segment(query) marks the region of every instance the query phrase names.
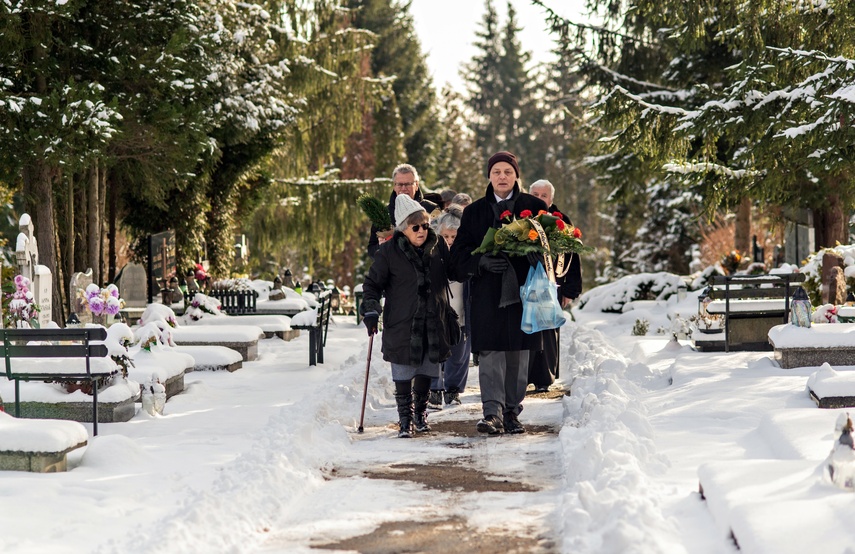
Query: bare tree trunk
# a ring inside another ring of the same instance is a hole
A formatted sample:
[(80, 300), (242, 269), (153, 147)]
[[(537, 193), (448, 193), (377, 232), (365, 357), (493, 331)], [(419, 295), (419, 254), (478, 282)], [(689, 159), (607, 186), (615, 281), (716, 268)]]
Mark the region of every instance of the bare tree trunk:
[(58, 287), (54, 287), (55, 291), (58, 288), (59, 296), (53, 298), (53, 311), (55, 315), (58, 311), (58, 316), (52, 319), (62, 326), (67, 319), (66, 307), (71, 305), (68, 299), (70, 283), (66, 276), (62, 261), (62, 252), (59, 235), (60, 226), (57, 221), (55, 228), (55, 235), (54, 246), (56, 253), (57, 260), (56, 267), (56, 273), (54, 276), (54, 283), (59, 283)]
[(740, 254), (750, 256), (752, 251), (751, 232), (751, 208), (752, 204), (750, 198), (744, 197), (741, 201), (736, 211), (734, 245), (734, 249)]
[(74, 211), (75, 200), (74, 191), (74, 174), (69, 172), (68, 179), (66, 217), (66, 253), (65, 257), (66, 267), (66, 275), (69, 279), (74, 271), (75, 242)]
[(108, 223), (109, 227), (108, 234), (108, 266), (107, 281), (114, 282), (118, 271), (117, 264), (116, 239), (117, 224), (117, 202), (118, 194), (114, 182), (108, 195)]
[(106, 204), (107, 198), (106, 185), (108, 172), (105, 166), (100, 168), (99, 175), (98, 216), (98, 242), (99, 264), (99, 275), (101, 279), (101, 284), (107, 285), (107, 279), (106, 254), (107, 248), (105, 244), (106, 240), (106, 227), (105, 222), (107, 215)]
[(815, 231), (815, 250), (820, 250), (821, 248), (834, 247), (838, 242), (845, 245), (848, 241), (847, 222), (839, 195), (833, 194), (827, 197), (827, 201), (822, 208), (817, 208), (813, 210), (813, 215)]
[(98, 209), (100, 204), (99, 199), (100, 182), (99, 181), (99, 169), (97, 160), (94, 160), (90, 169), (88, 192), (88, 207), (86, 217), (88, 224), (88, 234), (87, 238), (88, 248), (88, 267), (92, 269), (93, 273), (93, 282), (100, 285), (101, 283), (100, 268), (100, 215)]

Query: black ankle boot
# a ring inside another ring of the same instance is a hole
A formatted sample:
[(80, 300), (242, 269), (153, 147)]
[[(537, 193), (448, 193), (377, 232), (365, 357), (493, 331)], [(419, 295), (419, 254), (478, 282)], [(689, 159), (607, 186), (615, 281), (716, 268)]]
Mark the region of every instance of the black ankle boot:
[(413, 407), (413, 399), (412, 394), (395, 394), (399, 418), (399, 429), (398, 438), (408, 438), (412, 437)]
[(429, 395), (426, 393), (418, 394), (420, 393), (414, 393), (414, 427), (416, 432), (428, 432), (431, 430), (427, 422), (427, 408)]

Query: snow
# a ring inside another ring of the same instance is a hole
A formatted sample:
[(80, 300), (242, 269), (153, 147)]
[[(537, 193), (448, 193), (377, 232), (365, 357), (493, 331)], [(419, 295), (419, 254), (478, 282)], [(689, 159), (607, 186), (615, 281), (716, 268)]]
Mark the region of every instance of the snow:
[(291, 318), (291, 326), (314, 326), (317, 322), (317, 310), (313, 309), (312, 310), (304, 311), (299, 313), (295, 315)]
[(214, 316), (207, 314), (200, 319), (195, 321), (182, 319), (182, 324), (193, 325), (252, 325), (260, 328), (265, 332), (278, 332), (291, 330), (291, 320), (288, 316), (274, 315), (248, 315), (230, 316), (226, 315)]
[[(701, 353), (667, 335), (631, 336), (631, 328), (639, 314), (664, 327), (675, 314), (697, 311), (697, 294), (679, 301), (675, 295), (633, 305), (627, 313), (605, 313), (594, 307), (610, 305), (613, 291), (588, 291), (589, 302), (561, 330), (561, 381), (571, 394), (555, 400), (527, 398), (522, 423), (560, 427), (558, 436), (540, 433), (495, 438), (436, 435), (407, 441), (394, 438), (395, 405), (390, 370), (376, 347), (370, 362), (364, 435), (356, 434), (369, 344), (364, 329), (353, 317), (333, 316), (322, 365), (307, 366), (308, 335), (286, 342), (276, 338), (259, 340), (259, 358), (236, 372), (188, 373), (185, 392), (170, 399), (162, 417), (140, 411), (130, 422), (102, 424), (87, 446), (69, 453), (69, 472), (50, 475), (0, 471), (4, 553), (53, 552), (310, 552), (313, 545), (371, 531), (384, 522), (425, 519), (425, 514), (449, 514), (480, 532), (501, 522), (516, 534), (535, 533), (551, 539), (559, 552), (663, 552), (713, 554), (736, 551), (729, 537), (732, 529), (744, 553), (852, 552), (855, 534), (848, 520), (855, 509), (855, 496), (831, 484), (822, 468), (836, 438), (834, 428), (842, 410), (817, 410), (804, 389), (815, 368), (780, 369), (767, 352)], [(535, 493), (474, 493), (428, 490), (412, 483), (364, 478), (362, 470), (402, 463), (447, 463), (450, 442), (460, 445), (465, 458), (500, 477), (535, 484)], [(480, 411), (477, 368), (472, 368), (462, 405), (430, 415), (432, 421), (464, 421), (474, 426)], [(826, 324), (799, 331), (842, 327), (846, 324)], [(697, 492), (699, 480), (704, 485), (705, 503)], [(46, 526), (45, 521), (64, 521), (61, 527)], [(99, 521), (98, 533), (92, 534), (91, 521)]]
[(191, 356), (195, 362), (193, 367), (200, 368), (205, 368), (227, 366), (242, 361), (242, 355), (238, 352), (232, 349), (226, 347), (213, 345), (209, 346), (177, 346), (170, 349), (175, 352)]
[(72, 421), (50, 420), (19, 420), (7, 414), (0, 412), (0, 451), (11, 452), (19, 451), (26, 452), (61, 452), (86, 442), (89, 438), (87, 430), (82, 424)]
[[(766, 300), (731, 300), (729, 303), (730, 312), (750, 312), (781, 311), (785, 309), (785, 299), (768, 299)], [(725, 314), (726, 310), (726, 301), (722, 300), (712, 300), (707, 306), (707, 313)]]
[(191, 325), (193, 326), (179, 327), (172, 330), (173, 339), (176, 343), (189, 342), (202, 342), (215, 344), (219, 343), (242, 342), (250, 342), (264, 336), (264, 331), (259, 327), (251, 325), (215, 325), (211, 326), (201, 325)]
[(829, 323), (827, 324), (815, 324), (808, 328), (800, 327), (790, 324), (783, 324), (772, 327), (768, 335), (771, 342), (776, 348), (810, 348), (855, 347), (855, 323)]
[(810, 376), (807, 383), (807, 387), (815, 393), (818, 398), (839, 397), (855, 397), (855, 373), (851, 372), (839, 372), (834, 370), (828, 363), (824, 363), (819, 370)]

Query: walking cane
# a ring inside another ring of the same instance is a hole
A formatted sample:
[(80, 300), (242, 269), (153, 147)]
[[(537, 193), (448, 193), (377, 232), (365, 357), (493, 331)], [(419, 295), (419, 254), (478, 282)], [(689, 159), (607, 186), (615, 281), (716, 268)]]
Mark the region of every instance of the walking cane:
[(368, 385), (370, 364), (371, 360), (374, 336), (372, 333), (369, 338), (368, 354), (367, 358), (365, 378), (364, 388), (360, 419), (358, 429), (358, 433), (363, 433), (364, 429), (363, 425)]

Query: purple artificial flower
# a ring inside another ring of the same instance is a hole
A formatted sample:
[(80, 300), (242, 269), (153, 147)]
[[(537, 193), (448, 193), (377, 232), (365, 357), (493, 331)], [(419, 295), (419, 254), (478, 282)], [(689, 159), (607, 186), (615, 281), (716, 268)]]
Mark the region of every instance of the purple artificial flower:
[(106, 288), (106, 289), (113, 298), (119, 298), (119, 291), (115, 284), (109, 284)]
[(118, 304), (107, 303), (106, 312), (108, 315), (112, 315), (114, 316), (118, 314), (120, 309)]
[(14, 277), (14, 282), (17, 287), (21, 287), (23, 285), (23, 281), (25, 278), (21, 275), (19, 274)]
[(105, 311), (106, 306), (104, 300), (99, 296), (95, 296), (89, 299), (88, 304), (90, 312), (94, 315), (102, 315)]

